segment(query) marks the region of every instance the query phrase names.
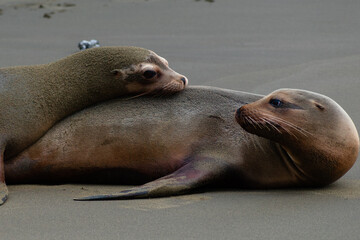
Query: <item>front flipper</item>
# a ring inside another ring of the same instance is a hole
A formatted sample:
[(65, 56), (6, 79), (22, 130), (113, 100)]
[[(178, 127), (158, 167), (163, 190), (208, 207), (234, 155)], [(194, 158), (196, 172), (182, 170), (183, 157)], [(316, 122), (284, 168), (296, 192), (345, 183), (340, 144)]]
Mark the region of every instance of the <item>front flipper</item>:
[(185, 165), (173, 173), (148, 183), (144, 185), (119, 192), (115, 194), (97, 195), (73, 199), (79, 201), (109, 200), (120, 200), (142, 198), (162, 197), (176, 195), (180, 195), (191, 191), (192, 190), (210, 183), (214, 182), (225, 175), (225, 172), (229, 169), (229, 165), (225, 161), (217, 160), (217, 159), (201, 157), (202, 158), (194, 158)]

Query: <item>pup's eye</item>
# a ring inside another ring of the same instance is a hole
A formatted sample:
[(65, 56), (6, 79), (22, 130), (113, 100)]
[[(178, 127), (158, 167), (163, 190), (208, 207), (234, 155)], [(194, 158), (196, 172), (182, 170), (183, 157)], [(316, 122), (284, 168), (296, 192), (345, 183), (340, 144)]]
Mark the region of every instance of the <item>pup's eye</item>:
[(158, 74), (156, 73), (158, 72), (151, 70), (146, 70), (143, 74), (144, 78), (147, 79), (151, 79)]
[(269, 102), (272, 106), (278, 108), (282, 106), (283, 104), (283, 102), (281, 100), (277, 99), (271, 99)]

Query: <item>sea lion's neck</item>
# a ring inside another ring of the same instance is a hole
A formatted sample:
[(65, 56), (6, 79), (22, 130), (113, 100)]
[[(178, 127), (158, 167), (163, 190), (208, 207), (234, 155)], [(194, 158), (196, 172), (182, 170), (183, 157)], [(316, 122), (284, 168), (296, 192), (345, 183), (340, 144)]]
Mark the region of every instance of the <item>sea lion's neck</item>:
[(303, 170), (299, 164), (299, 163), (295, 157), (290, 154), (289, 153), (281, 144), (277, 143), (275, 143), (275, 145), (281, 158), (285, 164), (288, 170), (294, 178), (301, 181), (301, 182), (306, 184), (307, 183), (309, 178)]
[(335, 181), (346, 173), (354, 163), (354, 156), (346, 155), (345, 157), (344, 152), (352, 152), (357, 153), (357, 151), (342, 151), (335, 146), (331, 146), (323, 141), (318, 142), (314, 139), (310, 139), (305, 143), (294, 144), (291, 146), (282, 147), (287, 156), (284, 158), (289, 164), (293, 172), (297, 173), (299, 178), (304, 180), (314, 186), (322, 186), (327, 185)]
[[(118, 79), (113, 78), (108, 67), (102, 66), (98, 66), (100, 63), (88, 63), (79, 61), (75, 61), (71, 64), (67, 61), (61, 60), (51, 64), (50, 63), (46, 69), (48, 81), (54, 82), (54, 87), (50, 91), (54, 91), (54, 96), (61, 96), (61, 100), (54, 98), (55, 101), (63, 101), (62, 107), (69, 113), (69, 109), (76, 111), (90, 105), (120, 96), (126, 95), (127, 91), (124, 84)], [(102, 81), (102, 85), (98, 83)]]

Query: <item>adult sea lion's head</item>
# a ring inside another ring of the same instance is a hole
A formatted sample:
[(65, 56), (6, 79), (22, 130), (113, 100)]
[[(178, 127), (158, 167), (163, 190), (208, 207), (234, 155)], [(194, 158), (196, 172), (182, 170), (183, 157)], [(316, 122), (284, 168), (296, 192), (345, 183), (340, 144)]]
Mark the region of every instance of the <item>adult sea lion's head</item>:
[(273, 141), (279, 143), (286, 153), (286, 159), (301, 178), (312, 185), (326, 185), (336, 180), (345, 174), (353, 165), (357, 159), (359, 148), (359, 138), (358, 133), (352, 120), (339, 104), (328, 97), (320, 94), (304, 90), (288, 89), (279, 89), (257, 101), (243, 106), (236, 111), (236, 121), (248, 132)]

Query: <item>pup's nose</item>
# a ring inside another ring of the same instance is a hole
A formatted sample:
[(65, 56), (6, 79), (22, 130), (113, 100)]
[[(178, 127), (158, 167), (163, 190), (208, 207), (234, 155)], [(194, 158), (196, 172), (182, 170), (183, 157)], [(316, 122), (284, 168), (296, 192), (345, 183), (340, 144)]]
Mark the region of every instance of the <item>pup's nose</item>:
[(180, 78), (180, 79), (184, 84), (185, 85), (189, 84), (188, 83), (188, 79), (187, 78), (183, 76), (183, 77)]

